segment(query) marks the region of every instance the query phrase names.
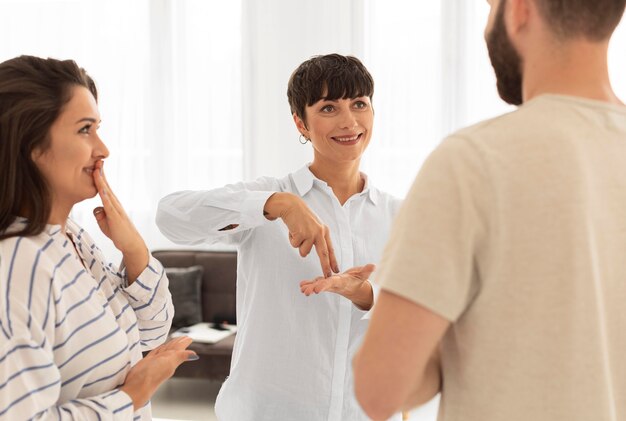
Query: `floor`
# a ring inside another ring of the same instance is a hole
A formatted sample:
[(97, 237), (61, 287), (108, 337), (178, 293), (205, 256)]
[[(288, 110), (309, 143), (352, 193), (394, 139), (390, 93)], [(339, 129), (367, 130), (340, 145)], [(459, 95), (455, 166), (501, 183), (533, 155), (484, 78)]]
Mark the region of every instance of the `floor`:
[(221, 383), (202, 379), (170, 378), (160, 387), (152, 398), (152, 410), (154, 421), (158, 419), (169, 420), (202, 421), (217, 421), (213, 408)]
[[(152, 410), (155, 421), (175, 420), (194, 421), (216, 421), (213, 406), (221, 383), (198, 379), (171, 378), (164, 384), (160, 388), (152, 399)], [(436, 421), (438, 402), (438, 397), (422, 407), (410, 413), (410, 421)]]

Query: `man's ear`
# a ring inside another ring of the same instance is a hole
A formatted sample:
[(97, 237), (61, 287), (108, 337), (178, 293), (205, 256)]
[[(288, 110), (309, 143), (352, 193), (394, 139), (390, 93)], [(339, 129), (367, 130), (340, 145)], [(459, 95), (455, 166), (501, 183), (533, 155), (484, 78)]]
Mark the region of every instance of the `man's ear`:
[(530, 11), (534, 5), (529, 4), (535, 0), (500, 0), (507, 2), (507, 5), (504, 18), (506, 22), (506, 26), (510, 36), (514, 35), (525, 29), (529, 23)]

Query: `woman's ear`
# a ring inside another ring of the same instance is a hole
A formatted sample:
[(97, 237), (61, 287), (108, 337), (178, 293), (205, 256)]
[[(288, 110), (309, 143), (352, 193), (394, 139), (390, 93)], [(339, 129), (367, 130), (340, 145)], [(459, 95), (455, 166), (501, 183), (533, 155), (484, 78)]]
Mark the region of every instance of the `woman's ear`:
[(44, 152), (41, 148), (37, 147), (31, 151), (31, 155), (30, 156), (32, 161), (36, 164), (38, 164), (37, 163), (44, 153)]
[(294, 122), (298, 130), (304, 137), (308, 138), (308, 129), (304, 121), (294, 113), (293, 113), (292, 117), (293, 117)]

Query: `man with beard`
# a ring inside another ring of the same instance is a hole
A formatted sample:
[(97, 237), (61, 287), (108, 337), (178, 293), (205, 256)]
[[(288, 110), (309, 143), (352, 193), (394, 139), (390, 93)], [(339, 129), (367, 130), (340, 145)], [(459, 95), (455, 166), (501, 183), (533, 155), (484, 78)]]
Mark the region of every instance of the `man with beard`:
[(355, 389), (359, 401), (370, 417), (379, 421), (398, 410), (424, 403), (441, 390), (439, 421), (530, 421), (614, 421), (626, 419), (626, 281), (626, 106), (615, 96), (608, 78), (607, 55), (609, 40), (624, 11), (626, 0), (489, 0), (491, 12), (485, 35), (500, 94), (505, 101), (520, 106), (516, 111), (468, 128), (446, 138), (424, 164), (398, 216), (382, 260), (378, 279), (383, 287), (361, 350), (354, 359)]

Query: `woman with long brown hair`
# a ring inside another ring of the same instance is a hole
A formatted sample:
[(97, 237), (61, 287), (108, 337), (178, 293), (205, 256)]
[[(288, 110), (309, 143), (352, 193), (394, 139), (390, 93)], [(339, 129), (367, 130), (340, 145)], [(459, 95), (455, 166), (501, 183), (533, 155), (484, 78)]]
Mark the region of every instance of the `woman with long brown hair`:
[[(22, 56), (0, 63), (0, 419), (150, 419), (149, 399), (159, 385), (172, 375), (178, 364), (198, 357), (186, 348), (192, 340), (182, 337), (163, 345), (170, 327), (173, 308), (163, 267), (149, 253), (145, 244), (110, 187), (103, 172), (103, 161), (110, 154), (97, 133), (100, 121), (95, 83), (75, 62)], [(103, 203), (93, 211), (100, 228), (122, 253), (125, 266), (122, 270), (106, 260), (89, 235), (69, 218), (73, 205), (98, 194)], [(150, 351), (144, 359), (141, 351)]]

